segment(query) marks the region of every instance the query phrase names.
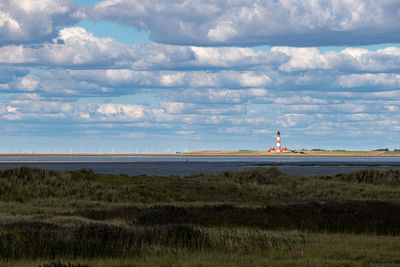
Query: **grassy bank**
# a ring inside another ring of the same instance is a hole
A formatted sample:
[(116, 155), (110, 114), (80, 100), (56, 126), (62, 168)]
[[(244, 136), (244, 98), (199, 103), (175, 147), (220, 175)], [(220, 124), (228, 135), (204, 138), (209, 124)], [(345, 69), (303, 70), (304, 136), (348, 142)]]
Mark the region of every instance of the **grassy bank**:
[(301, 202), (339, 202), (355, 200), (376, 200), (400, 204), (400, 171), (396, 169), (381, 171), (372, 169), (330, 176), (301, 176), (289, 175), (273, 167), (268, 169), (258, 168), (246, 171), (226, 172), (217, 175), (207, 174), (199, 174), (187, 176), (171, 176), (165, 177), (141, 175), (136, 176), (96, 174), (89, 170), (84, 170), (69, 172), (60, 172), (23, 167), (15, 169), (0, 171), (0, 200), (4, 203), (14, 202), (23, 203), (33, 203), (37, 206), (45, 205), (48, 200), (55, 209), (58, 205), (64, 208), (69, 206), (73, 209), (78, 205), (96, 203), (102, 206), (122, 206), (133, 203), (143, 205), (168, 203), (182, 205), (194, 203), (224, 203), (242, 206), (261, 206), (273, 204), (289, 204)]
[(15, 169), (0, 171), (0, 261), (2, 266), (19, 266), (30, 263), (58, 266), (69, 263), (93, 266), (163, 265), (166, 261), (168, 266), (219, 265), (223, 266), (282, 265), (300, 264), (309, 265), (354, 265), (397, 265), (400, 259), (394, 252), (395, 244), (400, 244), (400, 171), (396, 169), (381, 171), (372, 169), (328, 176), (301, 176), (289, 175), (274, 168), (260, 168), (236, 172), (225, 172), (217, 175), (201, 174), (186, 176), (134, 176), (97, 174), (90, 170), (63, 172), (22, 167)]

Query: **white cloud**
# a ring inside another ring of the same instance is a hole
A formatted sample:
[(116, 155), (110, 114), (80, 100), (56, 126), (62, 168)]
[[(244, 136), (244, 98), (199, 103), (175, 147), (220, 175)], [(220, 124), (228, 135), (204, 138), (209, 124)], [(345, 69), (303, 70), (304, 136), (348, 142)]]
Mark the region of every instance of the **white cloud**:
[(174, 133), (181, 135), (191, 135), (195, 134), (195, 131), (185, 130), (181, 131), (177, 131)]
[(244, 127), (229, 127), (227, 128), (221, 128), (217, 131), (220, 133), (225, 134), (244, 134), (248, 133), (246, 128)]
[(7, 106), (7, 112), (12, 113), (12, 112), (16, 112), (17, 110), (17, 108), (11, 106)]
[(357, 72), (366, 72), (371, 71), (375, 72), (380, 71), (398, 71), (400, 62), (400, 48), (396, 47), (389, 47), (375, 51), (370, 51), (366, 49), (348, 47), (339, 52), (329, 51), (321, 54), (317, 48), (276, 47), (272, 47), (270, 52), (281, 53), (285, 55), (290, 59), (286, 62), (279, 66), (280, 71), (288, 72), (318, 70), (330, 70), (348, 72), (354, 71)]
[(246, 102), (250, 99), (255, 99), (261, 94), (265, 92), (262, 88), (260, 91), (255, 93), (255, 89), (244, 90), (214, 89), (201, 90), (191, 89), (185, 89), (178, 91), (174, 92), (170, 92), (163, 94), (164, 99), (173, 100), (173, 99), (185, 102), (207, 103), (212, 104), (224, 104), (222, 103), (230, 104), (234, 104)]
[(253, 71), (219, 71), (215, 72), (201, 71), (138, 71), (126, 69), (112, 69), (110, 70), (74, 70), (69, 73), (76, 78), (85, 79), (96, 80), (108, 86), (126, 86), (148, 88), (230, 88), (246, 88), (263, 87), (270, 84), (271, 79), (267, 74)]
[[(344, 1), (301, 1), (271, 0), (263, 1), (177, 1), (107, 0), (89, 8), (88, 14), (93, 17), (114, 20), (150, 31), (152, 38), (162, 43), (140, 43), (132, 47), (110, 38), (100, 38), (82, 27), (62, 27), (82, 17), (71, 1), (12, 1), (0, 2), (0, 89), (3, 93), (0, 99), (0, 120), (7, 131), (23, 135), (62, 135), (67, 128), (76, 135), (114, 135), (124, 138), (146, 138), (151, 141), (161, 136), (175, 138), (175, 142), (192, 139), (215, 140), (233, 144), (232, 140), (258, 140), (264, 142), (262, 135), (271, 134), (278, 128), (300, 137), (309, 134), (314, 136), (327, 135), (324, 139), (350, 133), (358, 138), (367, 135), (381, 135), (385, 130), (394, 133), (400, 129), (400, 47), (387, 47), (374, 51), (361, 48), (348, 47), (340, 51), (320, 52), (317, 48), (308, 46), (326, 43), (355, 42), (366, 43), (399, 38), (398, 16), (393, 16), (399, 5), (396, 1)], [(282, 45), (264, 50), (234, 46), (275, 43)], [(308, 47), (286, 47), (296, 41), (295, 45), (303, 45)]]
[(43, 0), (39, 1), (33, 0), (25, 0), (21, 1), (9, 0), (4, 0), (0, 2), (0, 45), (8, 44), (31, 43), (38, 43), (52, 38), (55, 34), (57, 25), (58, 26), (70, 25), (78, 20), (77, 5), (71, 0)]
[(305, 104), (324, 104), (328, 103), (327, 100), (319, 98), (315, 98), (308, 96), (294, 95), (296, 96), (280, 97), (275, 97), (273, 100), (274, 103), (279, 104), (285, 104), (287, 105), (304, 103)]
[(315, 117), (310, 115), (302, 114), (292, 114), (288, 113), (290, 114), (285, 114), (285, 121), (283, 122), (284, 126), (289, 127), (298, 127), (300, 128), (305, 127), (311, 124), (317, 118)]
[(209, 29), (207, 36), (211, 42), (222, 42), (227, 41), (231, 39), (234, 39), (238, 34), (238, 32), (234, 29), (233, 25), (228, 25), (232, 23), (226, 22), (224, 23), (226, 24), (220, 24), (215, 27), (216, 28)]
[(185, 73), (173, 73), (171, 74), (165, 74), (161, 76), (161, 85), (166, 86), (178, 86), (182, 85), (183, 79), (185, 75), (183, 74)]
[(34, 47), (28, 47), (21, 45), (13, 45), (0, 47), (0, 62), (12, 64), (23, 64), (54, 67), (55, 66), (79, 66), (108, 67), (117, 65), (119, 61), (134, 60), (133, 53), (133, 48), (118, 42), (110, 38), (97, 38), (91, 33), (80, 27), (65, 28), (59, 31), (58, 37), (54, 39), (52, 43), (46, 43), (42, 45)]
[(177, 113), (181, 113), (184, 108), (185, 108), (185, 104), (184, 103), (176, 102), (164, 102), (160, 103), (160, 106), (165, 109), (167, 113), (171, 113), (173, 114)]
[(257, 52), (250, 48), (226, 47), (200, 47), (192, 46), (189, 48), (193, 51), (196, 61), (196, 65), (221, 66), (226, 66), (228, 67), (238, 65), (256, 65), (266, 61), (268, 59), (266, 53), (261, 52)]
[[(86, 81), (79, 80), (72, 77), (68, 71), (58, 70), (48, 70), (42, 72), (26, 74), (26, 75), (20, 77), (16, 77), (11, 81), (5, 84), (4, 90), (14, 93), (29, 93), (33, 96), (38, 97), (57, 97), (61, 96), (66, 97), (65, 100), (69, 97), (78, 98), (83, 96), (98, 95), (106, 95), (110, 94), (109, 90), (97, 84)], [(21, 96), (27, 96), (26, 94)]]
[(133, 105), (113, 104), (100, 104), (95, 112), (101, 115), (100, 121), (101, 120), (126, 120), (131, 121), (136, 120), (143, 119), (145, 115), (144, 112), (144, 107), (139, 105)]
[(300, 0), (290, 1), (285, 0), (249, 1), (206, 1), (200, 0), (192, 1), (176, 0), (172, 1), (120, 0), (106, 0), (90, 7), (87, 11), (88, 16), (96, 20), (106, 19), (150, 31), (150, 36), (154, 41), (162, 43), (193, 45), (289, 45), (304, 46), (364, 44), (387, 43), (399, 41), (400, 26), (398, 18), (400, 3), (395, 0), (378, 1), (368, 0), (356, 0), (352, 1), (340, 0), (304, 1)]
[(39, 85), (39, 81), (38, 77), (32, 75), (28, 75), (24, 77), (23, 77), (19, 80), (17, 84), (17, 88), (20, 90), (27, 91), (33, 91), (37, 89)]
[(335, 111), (340, 113), (343, 112), (356, 113), (360, 113), (366, 111), (366, 107), (364, 104), (352, 103), (344, 103), (342, 104), (332, 104), (330, 107), (334, 109)]
[(383, 106), (391, 112), (394, 112), (399, 111), (399, 106), (387, 105), (388, 106)]
[(272, 132), (270, 130), (266, 129), (256, 129), (252, 131), (253, 134), (257, 134), (261, 135), (272, 134)]
[(368, 73), (366, 74), (353, 74), (340, 76), (338, 80), (339, 85), (346, 88), (363, 87), (368, 90), (374, 88), (382, 90), (382, 88), (389, 89), (400, 88), (400, 74), (396, 74), (380, 73), (376, 74)]
[(323, 69), (327, 69), (331, 68), (330, 63), (327, 58), (320, 54), (319, 50), (316, 48), (306, 48), (284, 47), (275, 47), (271, 48), (271, 52), (279, 52), (284, 54), (290, 57), (289, 61), (279, 67), (280, 70), (288, 72), (302, 70)]
[(244, 87), (262, 87), (267, 85), (271, 82), (271, 78), (268, 75), (264, 74), (259, 74), (252, 72), (245, 72), (240, 74), (239, 83)]
[(213, 69), (225, 69), (263, 65), (273, 66), (287, 59), (280, 53), (255, 52), (252, 48), (224, 47), (215, 48), (211, 47), (193, 47), (164, 45), (152, 43), (143, 43), (133, 46), (123, 44), (111, 38), (99, 38), (81, 27), (71, 27), (60, 30), (57, 37), (53, 39), (53, 42), (35, 46), (11, 45), (0, 47), (0, 63), (9, 64), (20, 64), (52, 67), (57, 66), (87, 68), (93, 67), (116, 68), (126, 67), (135, 70), (150, 70)]
[[(63, 28), (52, 43), (47, 43), (37, 46), (12, 45), (0, 47), (0, 63), (54, 68), (55, 67), (78, 68), (113, 68), (118, 70), (107, 72), (108, 77), (115, 76), (115, 80), (121, 80), (125, 76), (127, 80), (132, 79), (135, 75), (133, 71), (143, 71), (136, 79), (144, 78), (152, 75), (144, 71), (169, 71), (158, 84), (170, 87), (178, 86), (211, 87), (227, 85), (234, 86), (238, 84), (243, 87), (264, 87), (273, 84), (285, 83), (287, 79), (297, 80), (295, 84), (326, 83), (328, 78), (312, 73), (319, 71), (325, 71), (326, 75), (346, 73), (391, 72), (398, 72), (400, 68), (400, 48), (394, 47), (389, 47), (373, 51), (357, 48), (347, 48), (339, 52), (329, 51), (321, 54), (317, 48), (272, 47), (270, 51), (257, 52), (250, 48), (226, 47), (190, 47), (153, 44), (142, 44), (135, 46), (126, 45), (110, 38), (98, 38), (91, 33), (80, 27)], [(284, 73), (294, 73), (293, 77), (281, 75), (276, 69)], [(189, 74), (179, 73), (187, 70), (197, 70)], [(234, 77), (233, 73), (238, 72), (239, 77)], [(296, 72), (304, 73), (296, 76)], [(145, 85), (150, 86), (148, 80)]]
[[(334, 104), (325, 104), (323, 113), (319, 110), (313, 110), (314, 104), (281, 104), (270, 109), (256, 112), (247, 112), (245, 105), (225, 105), (208, 103), (204, 104), (164, 102), (157, 107), (152, 107), (134, 104), (84, 104), (37, 100), (14, 100), (7, 104), (0, 104), (0, 119), (3, 125), (7, 125), (7, 121), (13, 121), (13, 128), (23, 129), (26, 120), (30, 120), (32, 132), (32, 125), (42, 125), (41, 122), (51, 123), (55, 127), (67, 124), (70, 131), (77, 131), (81, 135), (92, 134), (101, 135), (118, 133), (121, 138), (152, 138), (156, 135), (162, 136), (188, 135), (192, 138), (217, 138), (223, 134), (224, 138), (231, 141), (244, 134), (248, 135), (249, 140), (273, 133), (274, 129), (279, 129), (291, 135), (310, 134), (317, 136), (336, 136), (339, 131), (343, 136), (352, 134), (358, 138), (362, 137), (362, 129), (373, 129), (371, 135), (378, 135), (385, 131), (393, 131), (399, 127), (400, 115), (393, 113), (393, 108), (382, 106), (375, 115), (376, 109), (370, 108), (383, 103), (371, 102), (346, 102), (340, 105)], [(392, 107), (400, 106), (399, 102), (398, 104)]]
[(255, 88), (248, 90), (248, 94), (251, 96), (259, 97), (263, 97), (267, 95), (268, 93), (269, 92), (265, 89)]

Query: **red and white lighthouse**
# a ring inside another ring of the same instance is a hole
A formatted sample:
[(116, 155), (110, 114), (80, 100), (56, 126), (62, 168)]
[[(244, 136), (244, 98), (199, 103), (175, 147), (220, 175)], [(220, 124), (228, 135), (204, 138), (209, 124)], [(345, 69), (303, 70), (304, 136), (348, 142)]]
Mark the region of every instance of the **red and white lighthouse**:
[(278, 131), (277, 134), (277, 142), (276, 149), (273, 147), (272, 147), (267, 151), (270, 152), (289, 152), (287, 148), (285, 147), (281, 149), (280, 135), (280, 131)]
[(280, 137), (280, 131), (278, 131), (277, 134), (277, 141), (276, 152), (281, 152)]

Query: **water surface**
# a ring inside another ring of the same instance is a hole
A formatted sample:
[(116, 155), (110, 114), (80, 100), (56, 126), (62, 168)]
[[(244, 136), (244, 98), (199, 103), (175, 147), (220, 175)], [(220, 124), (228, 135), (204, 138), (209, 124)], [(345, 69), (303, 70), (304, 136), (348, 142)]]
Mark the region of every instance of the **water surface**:
[(0, 169), (14, 168), (20, 166), (27, 166), (58, 170), (58, 171), (75, 170), (86, 168), (90, 168), (99, 173), (138, 175), (142, 174), (167, 175), (187, 175), (199, 173), (211, 173), (215, 174), (228, 170), (245, 170), (251, 168), (276, 166), (281, 170), (291, 174), (307, 175), (314, 174), (332, 174), (370, 168), (386, 169), (389, 168), (400, 168), (400, 157), (229, 157), (177, 156), (173, 157), (169, 156), (0, 156)]

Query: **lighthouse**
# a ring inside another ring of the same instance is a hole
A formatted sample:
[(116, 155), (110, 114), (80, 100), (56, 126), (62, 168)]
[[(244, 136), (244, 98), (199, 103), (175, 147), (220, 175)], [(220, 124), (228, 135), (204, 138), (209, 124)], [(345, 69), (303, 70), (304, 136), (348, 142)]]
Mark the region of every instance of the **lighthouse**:
[(281, 152), (280, 137), (280, 131), (278, 131), (277, 134), (277, 141), (276, 152)]
[(289, 152), (287, 148), (285, 147), (281, 149), (280, 135), (280, 131), (277, 131), (277, 143), (276, 148), (272, 147), (267, 151), (270, 152)]

